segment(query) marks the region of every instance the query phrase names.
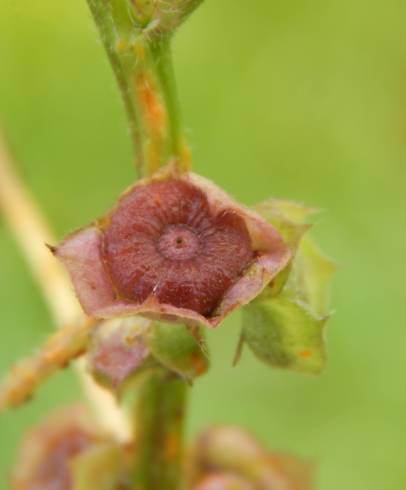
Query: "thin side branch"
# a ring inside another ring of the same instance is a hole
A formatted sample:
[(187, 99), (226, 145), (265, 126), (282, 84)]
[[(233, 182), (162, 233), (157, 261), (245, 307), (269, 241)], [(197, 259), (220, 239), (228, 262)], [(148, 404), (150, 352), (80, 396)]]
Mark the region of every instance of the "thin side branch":
[(66, 367), (75, 358), (83, 354), (87, 347), (89, 341), (90, 335), (95, 323), (93, 319), (88, 319), (75, 325), (67, 326), (60, 329), (46, 341), (45, 345), (34, 355), (15, 364), (0, 385), (0, 410), (13, 407), (16, 407), (29, 400), (41, 382), (47, 378), (53, 373), (59, 369)]

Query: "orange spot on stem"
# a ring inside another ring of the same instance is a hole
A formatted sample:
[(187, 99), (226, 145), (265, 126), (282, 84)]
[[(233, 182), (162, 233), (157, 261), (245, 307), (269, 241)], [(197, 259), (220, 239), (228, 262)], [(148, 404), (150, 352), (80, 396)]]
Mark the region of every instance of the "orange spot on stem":
[(207, 370), (207, 364), (204, 359), (199, 352), (196, 352), (192, 354), (192, 362), (195, 369), (197, 375), (201, 375), (205, 373)]
[(177, 455), (179, 448), (179, 442), (180, 442), (178, 437), (177, 434), (169, 434), (165, 441), (164, 451), (164, 455), (165, 459), (169, 461), (175, 459)]
[(312, 356), (312, 352), (309, 350), (303, 350), (298, 353), (299, 356), (303, 358), (308, 358)]
[(147, 132), (150, 133), (151, 138), (160, 138), (164, 134), (165, 128), (165, 122), (166, 116), (164, 108), (157, 93), (155, 84), (151, 77), (144, 73), (141, 73), (136, 79), (136, 89), (140, 103)]

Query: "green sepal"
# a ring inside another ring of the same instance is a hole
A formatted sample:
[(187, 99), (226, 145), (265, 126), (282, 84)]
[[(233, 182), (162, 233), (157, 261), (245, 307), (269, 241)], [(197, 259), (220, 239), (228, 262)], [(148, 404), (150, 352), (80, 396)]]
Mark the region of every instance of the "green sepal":
[(336, 264), (323, 253), (310, 237), (304, 236), (311, 226), (306, 221), (310, 215), (316, 213), (316, 209), (307, 207), (294, 201), (275, 199), (269, 199), (258, 204), (255, 209), (259, 214), (277, 229), (293, 252), (294, 257), (292, 262), (273, 280), (265, 295), (274, 296), (280, 292), (286, 283), (289, 290), (300, 299), (305, 302), (316, 315), (323, 316), (328, 314), (329, 290), (332, 275), (336, 270)]
[(296, 251), (300, 241), (311, 225), (306, 222), (307, 217), (316, 211), (314, 209), (308, 208), (298, 203), (291, 201), (275, 199), (269, 199), (260, 203), (255, 206), (255, 211), (259, 214), (269, 223), (274, 226), (280, 234), (293, 253)]
[(264, 293), (269, 296), (275, 296), (280, 293), (288, 280), (292, 267), (292, 263), (304, 234), (308, 231), (311, 225), (305, 222), (308, 216), (315, 211), (296, 202), (271, 198), (256, 205), (254, 210), (259, 214), (279, 232), (292, 253), (292, 259), (289, 263), (272, 281)]
[(274, 367), (284, 368), (306, 373), (317, 374), (321, 372), (325, 364), (326, 354), (323, 338), (323, 330), (327, 317), (321, 318), (314, 315), (305, 304), (282, 293), (276, 297), (263, 300), (259, 299), (252, 302), (243, 309), (243, 320), (242, 337), (257, 357), (264, 362)]
[(262, 202), (257, 205), (258, 208), (267, 209), (276, 213), (280, 213), (284, 218), (289, 220), (294, 223), (305, 223), (308, 217), (313, 214), (317, 213), (319, 210), (316, 208), (308, 207), (303, 204), (296, 201), (289, 200), (283, 199), (271, 198)]
[(185, 378), (189, 383), (198, 376), (202, 375), (208, 370), (209, 364), (205, 343), (200, 332), (195, 328), (187, 327), (183, 325), (169, 324), (161, 322), (155, 322), (148, 330), (145, 339), (153, 357), (165, 367)]
[(131, 488), (128, 468), (126, 466), (126, 455), (124, 449), (118, 445), (113, 443), (101, 443), (90, 447), (78, 455), (71, 463), (72, 479), (72, 487), (76, 490), (106, 490), (129, 489)]
[(237, 361), (244, 343), (247, 343), (257, 357), (271, 366), (290, 369), (297, 371), (316, 374), (322, 370), (325, 364), (326, 354), (323, 338), (324, 327), (329, 315), (329, 288), (332, 275), (336, 269), (335, 264), (323, 254), (311, 239), (303, 236), (310, 226), (304, 222), (315, 210), (290, 201), (271, 199), (258, 205), (255, 209), (279, 231), (293, 252), (293, 258), (289, 266), (280, 273), (256, 300), (243, 309), (243, 328), (239, 347), (237, 353)]
[(291, 293), (307, 304), (314, 314), (322, 317), (330, 313), (329, 307), (330, 297), (330, 285), (332, 277), (337, 268), (336, 264), (322, 252), (312, 239), (308, 237), (304, 237), (301, 242), (295, 259), (290, 277), (286, 287)]

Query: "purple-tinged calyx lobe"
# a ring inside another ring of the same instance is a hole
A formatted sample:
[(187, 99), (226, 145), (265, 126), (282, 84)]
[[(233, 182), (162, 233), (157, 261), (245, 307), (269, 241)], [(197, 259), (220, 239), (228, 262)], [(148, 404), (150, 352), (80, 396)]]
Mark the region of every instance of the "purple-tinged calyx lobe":
[(148, 327), (149, 321), (141, 318), (137, 316), (137, 321), (131, 318), (127, 319), (112, 320), (104, 323), (102, 327), (97, 328), (94, 332), (90, 348), (87, 354), (87, 367), (97, 382), (109, 389), (116, 395), (120, 396), (126, 382), (145, 367), (150, 353), (148, 347), (143, 338), (143, 333)]
[(217, 326), (228, 312), (251, 301), (289, 262), (291, 254), (279, 233), (257, 214), (238, 204), (210, 181), (191, 173), (177, 174), (169, 167), (151, 178), (139, 181), (122, 195), (108, 214), (91, 225), (68, 236), (55, 250), (55, 254), (67, 267), (83, 309), (87, 314), (102, 318), (137, 314), (191, 324), (197, 323), (213, 326)]
[(44, 489), (67, 490), (72, 488), (72, 477), (71, 464), (75, 458), (88, 449), (102, 440), (93, 426), (83, 408), (75, 405), (71, 407), (60, 409), (48, 417), (25, 436), (18, 454), (17, 462), (11, 476), (11, 489), (16, 490), (35, 490)]

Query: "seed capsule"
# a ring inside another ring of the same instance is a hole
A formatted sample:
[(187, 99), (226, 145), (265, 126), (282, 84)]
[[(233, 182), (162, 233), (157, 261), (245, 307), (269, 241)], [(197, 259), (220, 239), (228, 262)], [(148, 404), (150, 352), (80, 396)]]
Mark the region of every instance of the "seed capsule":
[(291, 256), (290, 251), (277, 231), (257, 214), (239, 205), (212, 183), (194, 174), (176, 174), (171, 167), (149, 179), (138, 182), (121, 196), (111, 211), (92, 225), (69, 236), (54, 252), (68, 268), (79, 299), (87, 315), (103, 318), (139, 314), (161, 319), (191, 324), (197, 323), (216, 327), (231, 310), (249, 302), (261, 292), (275, 275), (286, 266)]

